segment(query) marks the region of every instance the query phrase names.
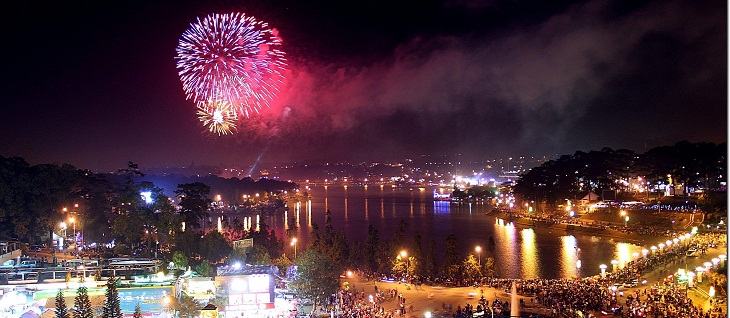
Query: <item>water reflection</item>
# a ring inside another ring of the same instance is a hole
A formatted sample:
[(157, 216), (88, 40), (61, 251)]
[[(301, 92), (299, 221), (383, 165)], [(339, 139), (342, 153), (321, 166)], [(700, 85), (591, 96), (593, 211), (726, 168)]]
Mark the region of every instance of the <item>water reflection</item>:
[(497, 219), (494, 226), (496, 249), (496, 254), (500, 260), (500, 266), (496, 269), (500, 275), (506, 277), (519, 277), (518, 255), (518, 245), (516, 241), (516, 230), (514, 226), (504, 222), (503, 220)]
[(348, 206), (348, 199), (349, 198), (345, 197), (344, 202), (344, 206), (345, 220), (346, 222), (349, 221)]
[[(307, 217), (308, 227), (312, 228), (312, 203), (310, 199), (309, 201), (308, 199), (306, 208), (307, 212)], [(325, 197), (325, 201), (326, 203), (326, 199)]]
[(566, 236), (561, 236), (561, 241), (560, 260), (559, 260), (561, 272), (562, 277), (572, 278), (578, 276), (577, 262), (579, 258), (578, 257), (578, 250), (577, 241), (575, 237), (571, 235)]
[(623, 268), (628, 262), (632, 260), (632, 245), (625, 243), (616, 243), (615, 257), (614, 259), (618, 260), (618, 264), (617, 264), (619, 268)]
[[(610, 239), (578, 234), (570, 235), (564, 231), (537, 226), (530, 228), (493, 217), (488, 204), (456, 204), (445, 201), (434, 201), (431, 197), (432, 189), (425, 191), (393, 188), (389, 191), (366, 191), (364, 187), (350, 185), (346, 191), (342, 186), (331, 186), (327, 191), (322, 187), (311, 187), (311, 199), (290, 203), (288, 212), (271, 219), (272, 228), (280, 235), (295, 222), (301, 244), (306, 244), (311, 237), (312, 223), (323, 221), (325, 210), (332, 209), (332, 225), (346, 234), (348, 239), (363, 242), (367, 237), (368, 226), (373, 225), (384, 239), (390, 239), (398, 229), (401, 219), (407, 219), (407, 233), (412, 236), (418, 233), (425, 235), (438, 246), (442, 245), (448, 235), (454, 234), (458, 237), (460, 257), (464, 257), (474, 248), (474, 244), (489, 242), (482, 256), (482, 262), (488, 257), (494, 258), (496, 272), (503, 277), (571, 277), (593, 275), (599, 272), (598, 264), (609, 264), (613, 258), (622, 264), (628, 262), (641, 249), (631, 244), (617, 243)], [(305, 205), (307, 227), (300, 228), (301, 205)], [(254, 225), (250, 216), (244, 219), (244, 227), (251, 229)], [(435, 257), (440, 260), (443, 256), (443, 250), (436, 248)], [(376, 211), (370, 216), (371, 198), (376, 205)], [(581, 269), (576, 269), (576, 263), (580, 259), (582, 263)], [(386, 198), (389, 206), (389, 213), (385, 213)], [(348, 206), (351, 201), (355, 202), (352, 207)], [(292, 214), (292, 220), (285, 219)], [(329, 206), (330, 199), (334, 205)]]
[(521, 262), (522, 268), (522, 277), (527, 278), (536, 278), (540, 276), (538, 256), (536, 245), (536, 239), (534, 230), (530, 228), (521, 230), (521, 252), (522, 258)]
[(368, 200), (366, 197), (364, 200), (365, 203), (364, 208), (364, 214), (365, 220), (369, 220), (368, 204)]
[(433, 206), (434, 204), (434, 213), (439, 214), (448, 214), (450, 211), (450, 203), (447, 201), (434, 201)]

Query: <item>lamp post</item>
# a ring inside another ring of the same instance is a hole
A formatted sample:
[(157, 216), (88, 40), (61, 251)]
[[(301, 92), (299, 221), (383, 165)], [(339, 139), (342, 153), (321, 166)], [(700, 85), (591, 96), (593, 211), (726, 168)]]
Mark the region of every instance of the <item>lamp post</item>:
[(404, 260), (405, 260), (406, 264), (405, 273), (406, 280), (407, 279), (409, 275), (408, 276), (409, 268), (410, 264), (408, 256), (408, 252), (404, 249), (400, 251), (398, 257), (399, 257)]
[(75, 242), (76, 234), (76, 221), (75, 217), (71, 216), (68, 221), (73, 225), (74, 242)]
[(630, 219), (630, 218), (628, 215), (624, 217), (625, 225), (626, 228), (627, 226), (628, 222)]
[(298, 241), (296, 237), (293, 237), (291, 240), (290, 246), (292, 246), (294, 250), (294, 259), (298, 258), (297, 257), (297, 243)]
[(601, 271), (601, 277), (604, 278), (605, 278), (606, 274), (607, 265), (605, 264), (600, 264), (599, 267)]
[(60, 222), (59, 226), (64, 232), (63, 231), (64, 235), (63, 234), (65, 240), (66, 239), (67, 231), (66, 233), (67, 226), (66, 222), (62, 222), (64, 221)]
[(482, 249), (481, 246), (477, 245), (475, 248), (475, 252), (477, 253), (478, 257), (478, 264), (481, 270), (481, 253)]

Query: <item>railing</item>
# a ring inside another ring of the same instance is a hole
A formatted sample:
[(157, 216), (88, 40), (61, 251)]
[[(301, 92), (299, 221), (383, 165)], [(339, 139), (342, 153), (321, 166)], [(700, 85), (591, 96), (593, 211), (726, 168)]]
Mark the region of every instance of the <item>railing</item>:
[(72, 278), (83, 276), (87, 277), (96, 275), (98, 273), (100, 277), (106, 278), (111, 276), (122, 277), (130, 277), (132, 276), (152, 273), (157, 269), (153, 266), (118, 268), (93, 267), (52, 269), (44, 268), (18, 268), (10, 269), (0, 272), (0, 284), (5, 284), (9, 285), (18, 284), (27, 284), (49, 282), (55, 282), (64, 281), (68, 275)]

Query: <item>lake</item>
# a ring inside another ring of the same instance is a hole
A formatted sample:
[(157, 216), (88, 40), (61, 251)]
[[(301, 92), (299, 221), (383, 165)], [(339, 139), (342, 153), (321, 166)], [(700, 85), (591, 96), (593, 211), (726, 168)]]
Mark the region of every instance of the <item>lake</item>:
[[(368, 226), (372, 224), (378, 229), (381, 239), (393, 237), (403, 219), (408, 224), (407, 231), (410, 235), (421, 234), (424, 242), (434, 241), (437, 259), (442, 256), (446, 237), (452, 233), (457, 237), (458, 247), (464, 257), (478, 245), (482, 247), (482, 261), (489, 256), (494, 258), (499, 276), (511, 278), (568, 278), (598, 274), (600, 264), (607, 264), (610, 270), (612, 258), (618, 260), (621, 265), (631, 259), (632, 253), (641, 251), (640, 246), (607, 238), (578, 234), (569, 235), (563, 231), (544, 227), (533, 228), (504, 224), (488, 214), (492, 207), (487, 204), (460, 204), (432, 200), (432, 188), (418, 189), (381, 187), (376, 185), (367, 187), (361, 186), (327, 186), (311, 187), (309, 200), (289, 204), (287, 212), (283, 215), (266, 217), (266, 223), (275, 229), (280, 236), (288, 229), (294, 229), (301, 248), (309, 242), (313, 223), (323, 226), (327, 208), (332, 212), (333, 225), (338, 230), (344, 232), (350, 241), (364, 241), (367, 237)], [(291, 247), (286, 245), (287, 254), (292, 254)], [(578, 260), (582, 262), (579, 270), (576, 265)], [(494, 244), (489, 244), (491, 236)]]

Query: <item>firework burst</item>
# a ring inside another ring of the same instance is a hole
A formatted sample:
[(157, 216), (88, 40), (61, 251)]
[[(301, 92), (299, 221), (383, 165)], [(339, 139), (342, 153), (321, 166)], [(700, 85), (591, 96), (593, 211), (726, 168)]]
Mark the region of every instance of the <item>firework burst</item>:
[(283, 84), (286, 61), (284, 52), (280, 50), (282, 42), (275, 29), (269, 28), (267, 24), (241, 13), (211, 14), (191, 24), (182, 36), (176, 50), (177, 68), (187, 99), (194, 101), (199, 108), (207, 109), (211, 101), (227, 101), (239, 116), (248, 117), (269, 106)]
[(231, 134), (236, 131), (237, 114), (230, 106), (230, 104), (224, 101), (209, 103), (205, 105), (198, 105), (197, 115), (203, 126), (207, 128), (209, 132), (219, 135), (219, 136)]

